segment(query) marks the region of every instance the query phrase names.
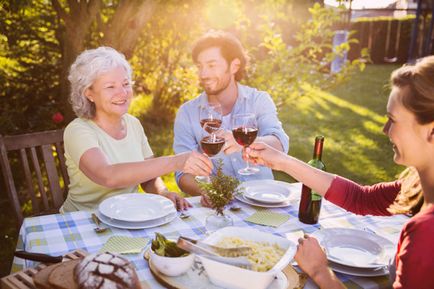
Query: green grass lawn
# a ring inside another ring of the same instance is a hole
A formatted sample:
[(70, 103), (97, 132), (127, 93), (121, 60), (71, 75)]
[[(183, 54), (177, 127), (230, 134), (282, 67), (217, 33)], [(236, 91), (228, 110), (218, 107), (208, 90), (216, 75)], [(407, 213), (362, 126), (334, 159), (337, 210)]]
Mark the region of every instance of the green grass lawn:
[[(290, 103), (284, 103), (279, 109), (279, 115), (285, 130), (290, 137), (290, 154), (307, 162), (312, 156), (313, 144), (315, 135), (321, 134), (325, 136), (323, 159), (329, 172), (335, 173), (349, 178), (362, 184), (371, 184), (376, 182), (393, 180), (402, 169), (393, 163), (392, 158), (393, 154), (389, 140), (382, 132), (382, 128), (385, 121), (386, 106), (389, 90), (387, 86), (390, 73), (398, 66), (390, 65), (369, 65), (365, 70), (352, 77), (350, 81), (343, 84), (328, 92), (305, 85), (306, 95)], [(0, 261), (0, 277), (9, 273), (17, 233), (12, 222), (3, 222), (0, 231)], [(172, 146), (173, 134), (172, 127), (162, 128), (152, 124), (144, 126), (155, 155), (166, 155), (172, 153)], [(2, 220), (10, 220), (8, 211), (7, 202), (0, 202), (0, 216)], [(171, 174), (163, 177), (168, 187), (174, 191), (179, 191), (174, 180), (174, 176)], [(291, 180), (288, 176), (281, 173), (276, 173), (277, 178), (283, 180)]]
[(362, 184), (370, 184), (382, 181), (392, 180), (403, 169), (393, 163), (393, 152), (388, 137), (383, 134), (382, 129), (385, 122), (386, 107), (389, 91), (388, 84), (390, 73), (398, 66), (390, 65), (370, 65), (362, 72), (352, 77), (350, 81), (342, 84), (328, 93), (306, 85), (306, 95), (295, 102), (280, 109), (280, 118), (291, 139), (289, 154), (306, 161), (312, 157), (313, 142), (316, 135), (321, 134), (325, 136), (323, 159), (328, 171), (347, 177)]

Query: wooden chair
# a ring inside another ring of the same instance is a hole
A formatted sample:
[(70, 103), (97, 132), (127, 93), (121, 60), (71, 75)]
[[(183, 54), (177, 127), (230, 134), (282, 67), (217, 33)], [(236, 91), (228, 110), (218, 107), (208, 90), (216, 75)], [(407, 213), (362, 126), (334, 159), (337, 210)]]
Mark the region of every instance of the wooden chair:
[(20, 226), (25, 216), (28, 215), (50, 213), (56, 212), (63, 203), (68, 191), (69, 179), (66, 168), (64, 155), (63, 142), (63, 130), (48, 131), (18, 135), (8, 136), (0, 136), (0, 147), (1, 167), (9, 199), (18, 221), (18, 226)]

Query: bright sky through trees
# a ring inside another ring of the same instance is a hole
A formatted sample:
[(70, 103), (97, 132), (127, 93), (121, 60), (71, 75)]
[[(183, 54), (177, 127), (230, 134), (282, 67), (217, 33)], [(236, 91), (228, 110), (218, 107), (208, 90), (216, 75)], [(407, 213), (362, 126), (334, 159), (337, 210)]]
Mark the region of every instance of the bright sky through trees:
[[(384, 8), (393, 3), (398, 2), (395, 0), (353, 0), (352, 3), (352, 9), (357, 9), (380, 8)], [(326, 0), (323, 2), (327, 5), (334, 6), (338, 6), (340, 1), (336, 0)], [(342, 1), (345, 6), (349, 8), (349, 1)]]

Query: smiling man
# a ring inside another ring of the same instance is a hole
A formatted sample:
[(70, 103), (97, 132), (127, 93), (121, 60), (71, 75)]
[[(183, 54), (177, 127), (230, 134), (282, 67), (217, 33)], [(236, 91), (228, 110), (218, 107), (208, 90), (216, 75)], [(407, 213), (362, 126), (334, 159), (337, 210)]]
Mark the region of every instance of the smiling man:
[[(200, 143), (203, 133), (200, 123), (200, 108), (210, 103), (220, 103), (222, 110), (222, 127), (224, 131), (225, 144), (218, 158), (223, 160), (223, 173), (236, 177), (242, 181), (257, 179), (273, 179), (272, 171), (264, 167), (259, 167), (259, 172), (252, 175), (238, 175), (238, 170), (244, 167), (245, 163), (241, 157), (242, 148), (235, 140), (231, 132), (233, 115), (244, 113), (254, 113), (259, 131), (256, 141), (264, 142), (281, 151), (288, 152), (289, 140), (278, 118), (275, 104), (268, 93), (243, 85), (239, 83), (245, 74), (248, 57), (239, 40), (232, 35), (222, 31), (212, 31), (203, 35), (195, 44), (192, 51), (192, 57), (197, 67), (200, 84), (204, 91), (197, 97), (187, 102), (181, 106), (177, 114), (174, 127), (174, 152), (179, 153), (191, 150), (200, 150)], [(177, 172), (176, 179), (181, 190), (191, 195), (203, 195), (193, 175)], [(202, 205), (209, 205), (206, 198), (202, 198)]]

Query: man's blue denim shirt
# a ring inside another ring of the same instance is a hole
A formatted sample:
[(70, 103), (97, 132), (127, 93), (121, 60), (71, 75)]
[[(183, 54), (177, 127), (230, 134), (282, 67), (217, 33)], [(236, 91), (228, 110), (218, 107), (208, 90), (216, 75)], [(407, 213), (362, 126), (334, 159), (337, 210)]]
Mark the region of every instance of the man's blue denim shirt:
[[(275, 135), (280, 141), (285, 153), (288, 153), (289, 143), (289, 138), (283, 129), (281, 123), (278, 118), (275, 104), (268, 93), (246, 86), (238, 84), (238, 97), (231, 113), (231, 117), (240, 113), (255, 113), (259, 130), (257, 136)], [(203, 133), (200, 123), (199, 108), (208, 102), (208, 98), (205, 91), (197, 97), (183, 104), (178, 110), (174, 126), (174, 140), (173, 149), (176, 154), (194, 150), (201, 152), (200, 143)], [(242, 181), (261, 179), (273, 179), (272, 170), (259, 165), (260, 172), (256, 174), (248, 176), (244, 176), (237, 173), (238, 170), (246, 166), (246, 162), (242, 159), (241, 152), (226, 155), (221, 152), (213, 159), (214, 171), (217, 164), (217, 159), (223, 159), (223, 173), (237, 178)], [(176, 180), (179, 185), (179, 180), (183, 173), (178, 171), (176, 174)], [(227, 130), (231, 130), (231, 127), (222, 127)]]

